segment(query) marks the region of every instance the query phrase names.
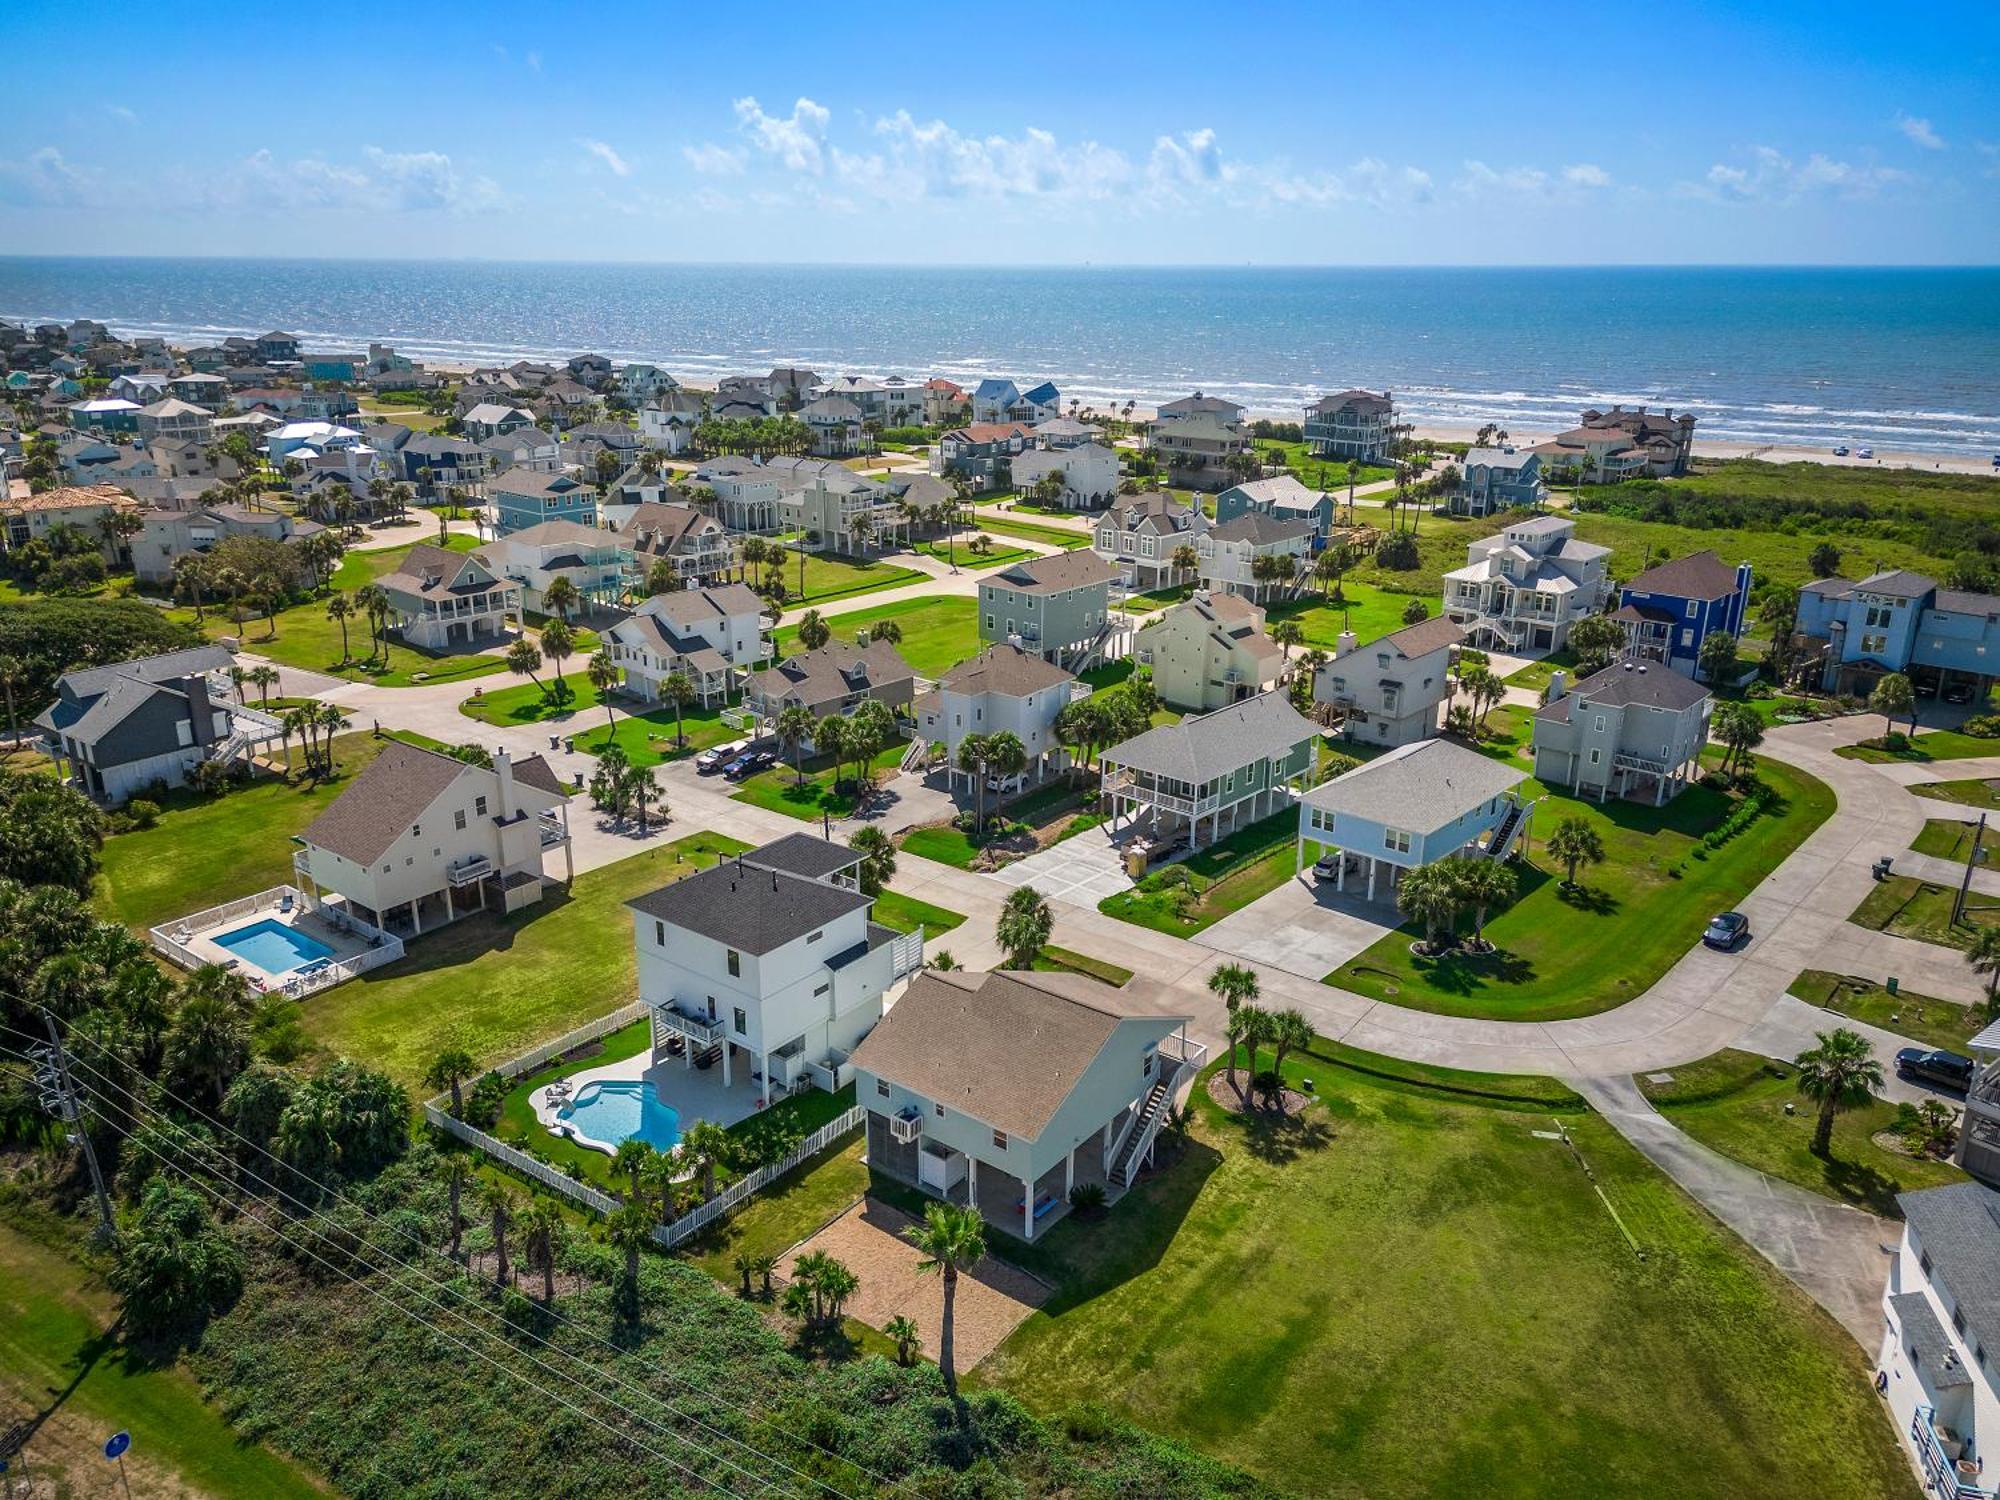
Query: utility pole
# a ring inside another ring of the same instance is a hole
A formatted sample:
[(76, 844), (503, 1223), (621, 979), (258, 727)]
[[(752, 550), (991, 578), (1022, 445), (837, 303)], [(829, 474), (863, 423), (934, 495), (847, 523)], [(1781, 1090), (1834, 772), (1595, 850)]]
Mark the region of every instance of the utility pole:
[(1962, 920), (1968, 899), (1970, 882), (1974, 868), (1981, 860), (1983, 834), (1986, 823), (1986, 814), (1982, 812), (1976, 825), (1972, 842), (1967, 855), (1964, 873), (1954, 903), (1951, 920), (1954, 925)]
[(71, 1127), (72, 1138), (80, 1147), (92, 1179), (100, 1215), (99, 1235), (105, 1244), (115, 1243), (116, 1233), (112, 1210), (99, 1163), (89, 1136), (81, 1105), (83, 1101), (69, 1071), (67, 1055), (53, 1018), (45, 1012), (44, 1021), (50, 1040), (48, 1046), (30, 1049), (38, 1064), (36, 1077), (42, 1108)]

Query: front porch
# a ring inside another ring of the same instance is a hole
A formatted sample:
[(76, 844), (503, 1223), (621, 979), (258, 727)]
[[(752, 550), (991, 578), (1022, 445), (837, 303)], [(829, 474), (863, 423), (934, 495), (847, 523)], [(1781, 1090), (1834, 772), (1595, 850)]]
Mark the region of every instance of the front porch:
[(1108, 827), (1113, 838), (1135, 831), (1142, 822), (1149, 842), (1171, 844), (1185, 838), (1190, 851), (1197, 851), (1229, 836), (1242, 826), (1276, 814), (1291, 803), (1295, 794), (1288, 782), (1230, 796), (1220, 793), (1198, 798), (1189, 784), (1121, 768), (1116, 773), (1107, 768), (1100, 786), (1100, 809), (1109, 813)]
[[(871, 1169), (939, 1200), (977, 1208), (986, 1223), (1028, 1242), (1073, 1211), (1069, 1196), (1075, 1187), (1093, 1185), (1103, 1188), (1109, 1202), (1123, 1194), (1113, 1182), (1106, 1164), (1118, 1131), (1132, 1116), (1128, 1107), (1050, 1166), (1035, 1175), (1031, 1186), (1027, 1179), (921, 1135), (921, 1121), (869, 1112), (866, 1129), (867, 1160)], [(909, 1135), (913, 1123), (920, 1133)]]

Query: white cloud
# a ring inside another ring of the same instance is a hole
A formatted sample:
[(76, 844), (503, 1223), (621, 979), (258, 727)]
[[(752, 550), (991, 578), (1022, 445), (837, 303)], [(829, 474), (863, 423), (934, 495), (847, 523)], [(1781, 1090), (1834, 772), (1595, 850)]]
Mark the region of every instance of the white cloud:
[(601, 140), (583, 139), (579, 143), (585, 152), (598, 160), (615, 175), (621, 178), (630, 177), (632, 169), (630, 163), (625, 159), (609, 144)]
[(1491, 191), (1501, 191), (1514, 194), (1539, 193), (1549, 185), (1549, 175), (1544, 170), (1522, 166), (1503, 169), (1496, 169), (1477, 159), (1468, 159), (1464, 164), (1463, 174), (1453, 185), (1462, 193), (1475, 194)]
[(1681, 183), (1677, 190), (1683, 195), (1719, 201), (1755, 201), (1790, 202), (1809, 195), (1828, 194), (1850, 199), (1871, 197), (1886, 189), (1915, 182), (1913, 176), (1899, 169), (1866, 163), (1857, 164), (1829, 157), (1823, 153), (1811, 153), (1801, 164), (1769, 145), (1757, 145), (1747, 153), (1747, 164), (1714, 163), (1700, 182)]
[(743, 151), (709, 143), (696, 146), (683, 146), (682, 155), (697, 174), (716, 177), (740, 175), (744, 169), (745, 159)]
[(542, 55), (537, 51), (530, 51), (525, 54), (525, 61), (528, 67), (537, 74), (542, 73)]
[(135, 111), (123, 104), (111, 103), (105, 106), (107, 112), (113, 117), (126, 124), (136, 124), (139, 118)]
[(1563, 169), (1562, 178), (1565, 183), (1575, 187), (1594, 189), (1610, 187), (1612, 179), (1608, 172), (1597, 164), (1581, 163), (1567, 166)]
[[(506, 199), (496, 183), (483, 176), (467, 176), (459, 172), (448, 155), (438, 152), (392, 152), (369, 146), (358, 163), (333, 162), (316, 156), (283, 162), (267, 149), (259, 150), (225, 170), (188, 185), (196, 207), (227, 212), (346, 210), (369, 212), (413, 212), (474, 213), (501, 207)], [(181, 207), (182, 193), (175, 192), (168, 200)]]
[(1938, 151), (1946, 149), (1946, 142), (1937, 134), (1928, 118), (1915, 117), (1899, 113), (1894, 122), (1896, 128), (1912, 143), (1927, 150)]
[(825, 164), (824, 139), (831, 112), (804, 96), (796, 100), (789, 118), (768, 115), (753, 96), (735, 99), (733, 107), (740, 125), (757, 149), (776, 158), (790, 171), (821, 175)]
[(70, 163), (55, 146), (43, 146), (21, 160), (0, 160), (0, 204), (27, 207), (78, 207), (95, 203), (100, 197), (100, 181), (97, 172)]

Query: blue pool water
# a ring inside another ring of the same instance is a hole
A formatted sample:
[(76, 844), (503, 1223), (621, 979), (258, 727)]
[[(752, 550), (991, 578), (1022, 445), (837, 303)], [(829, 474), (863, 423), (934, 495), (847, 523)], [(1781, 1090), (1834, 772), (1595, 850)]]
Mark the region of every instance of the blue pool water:
[(215, 943), (239, 959), (272, 974), (286, 974), (316, 960), (330, 957), (335, 950), (274, 919), (265, 919), (214, 938)]
[(558, 1111), (558, 1118), (572, 1126), (577, 1134), (613, 1147), (634, 1136), (665, 1152), (681, 1140), (678, 1112), (658, 1100), (653, 1084), (646, 1081), (605, 1081), (583, 1084), (570, 1104)]

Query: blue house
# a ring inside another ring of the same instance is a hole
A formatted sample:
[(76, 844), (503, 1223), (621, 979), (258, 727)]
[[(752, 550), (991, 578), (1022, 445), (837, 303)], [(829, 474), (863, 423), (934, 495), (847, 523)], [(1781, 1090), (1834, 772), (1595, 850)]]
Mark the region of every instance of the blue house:
[(1481, 517), (1497, 511), (1520, 508), (1537, 509), (1547, 500), (1539, 454), (1507, 447), (1472, 447), (1461, 464), (1459, 484), (1447, 500), (1448, 509), (1454, 514)]
[(542, 472), (515, 467), (488, 483), (488, 495), (496, 511), (496, 534), (503, 537), (549, 521), (566, 520), (590, 527), (596, 525), (597, 509), (595, 488), (567, 474)]
[(1683, 675), (1695, 676), (1702, 643), (1712, 631), (1725, 631), (1732, 636), (1740, 635), (1745, 624), (1752, 579), (1750, 564), (1744, 562), (1732, 570), (1710, 549), (1645, 570), (1621, 587), (1619, 607), (1610, 617), (1626, 627), (1629, 655), (1664, 664)]
[(1334, 863), (1336, 888), (1344, 893), (1348, 876), (1364, 881), (1367, 900), (1393, 900), (1400, 873), (1457, 855), (1506, 859), (1523, 830), (1529, 809), (1515, 789), (1527, 778), (1526, 772), (1449, 740), (1430, 738), (1404, 745), (1316, 787), (1301, 798), (1294, 873), (1303, 871), (1309, 844), (1339, 857)]
[(1232, 486), (1217, 495), (1216, 521), (1219, 525), (1245, 513), (1256, 512), (1281, 520), (1309, 522), (1313, 527), (1312, 547), (1315, 552), (1323, 546), (1334, 520), (1335, 500), (1330, 494), (1312, 490), (1289, 473)]
[(352, 383), (357, 379), (359, 372), (366, 367), (367, 359), (366, 355), (307, 353), (300, 356), (303, 376), (310, 381)]
[(1923, 695), (1962, 689), (1981, 698), (1991, 690), (2000, 667), (2000, 596), (1946, 589), (1925, 575), (1892, 569), (1855, 581), (1839, 578), (1820, 579), (1801, 588), (1795, 632), (1812, 650), (1800, 671), (1828, 691), (1866, 695), (1879, 677), (1890, 672), (1905, 672)]

